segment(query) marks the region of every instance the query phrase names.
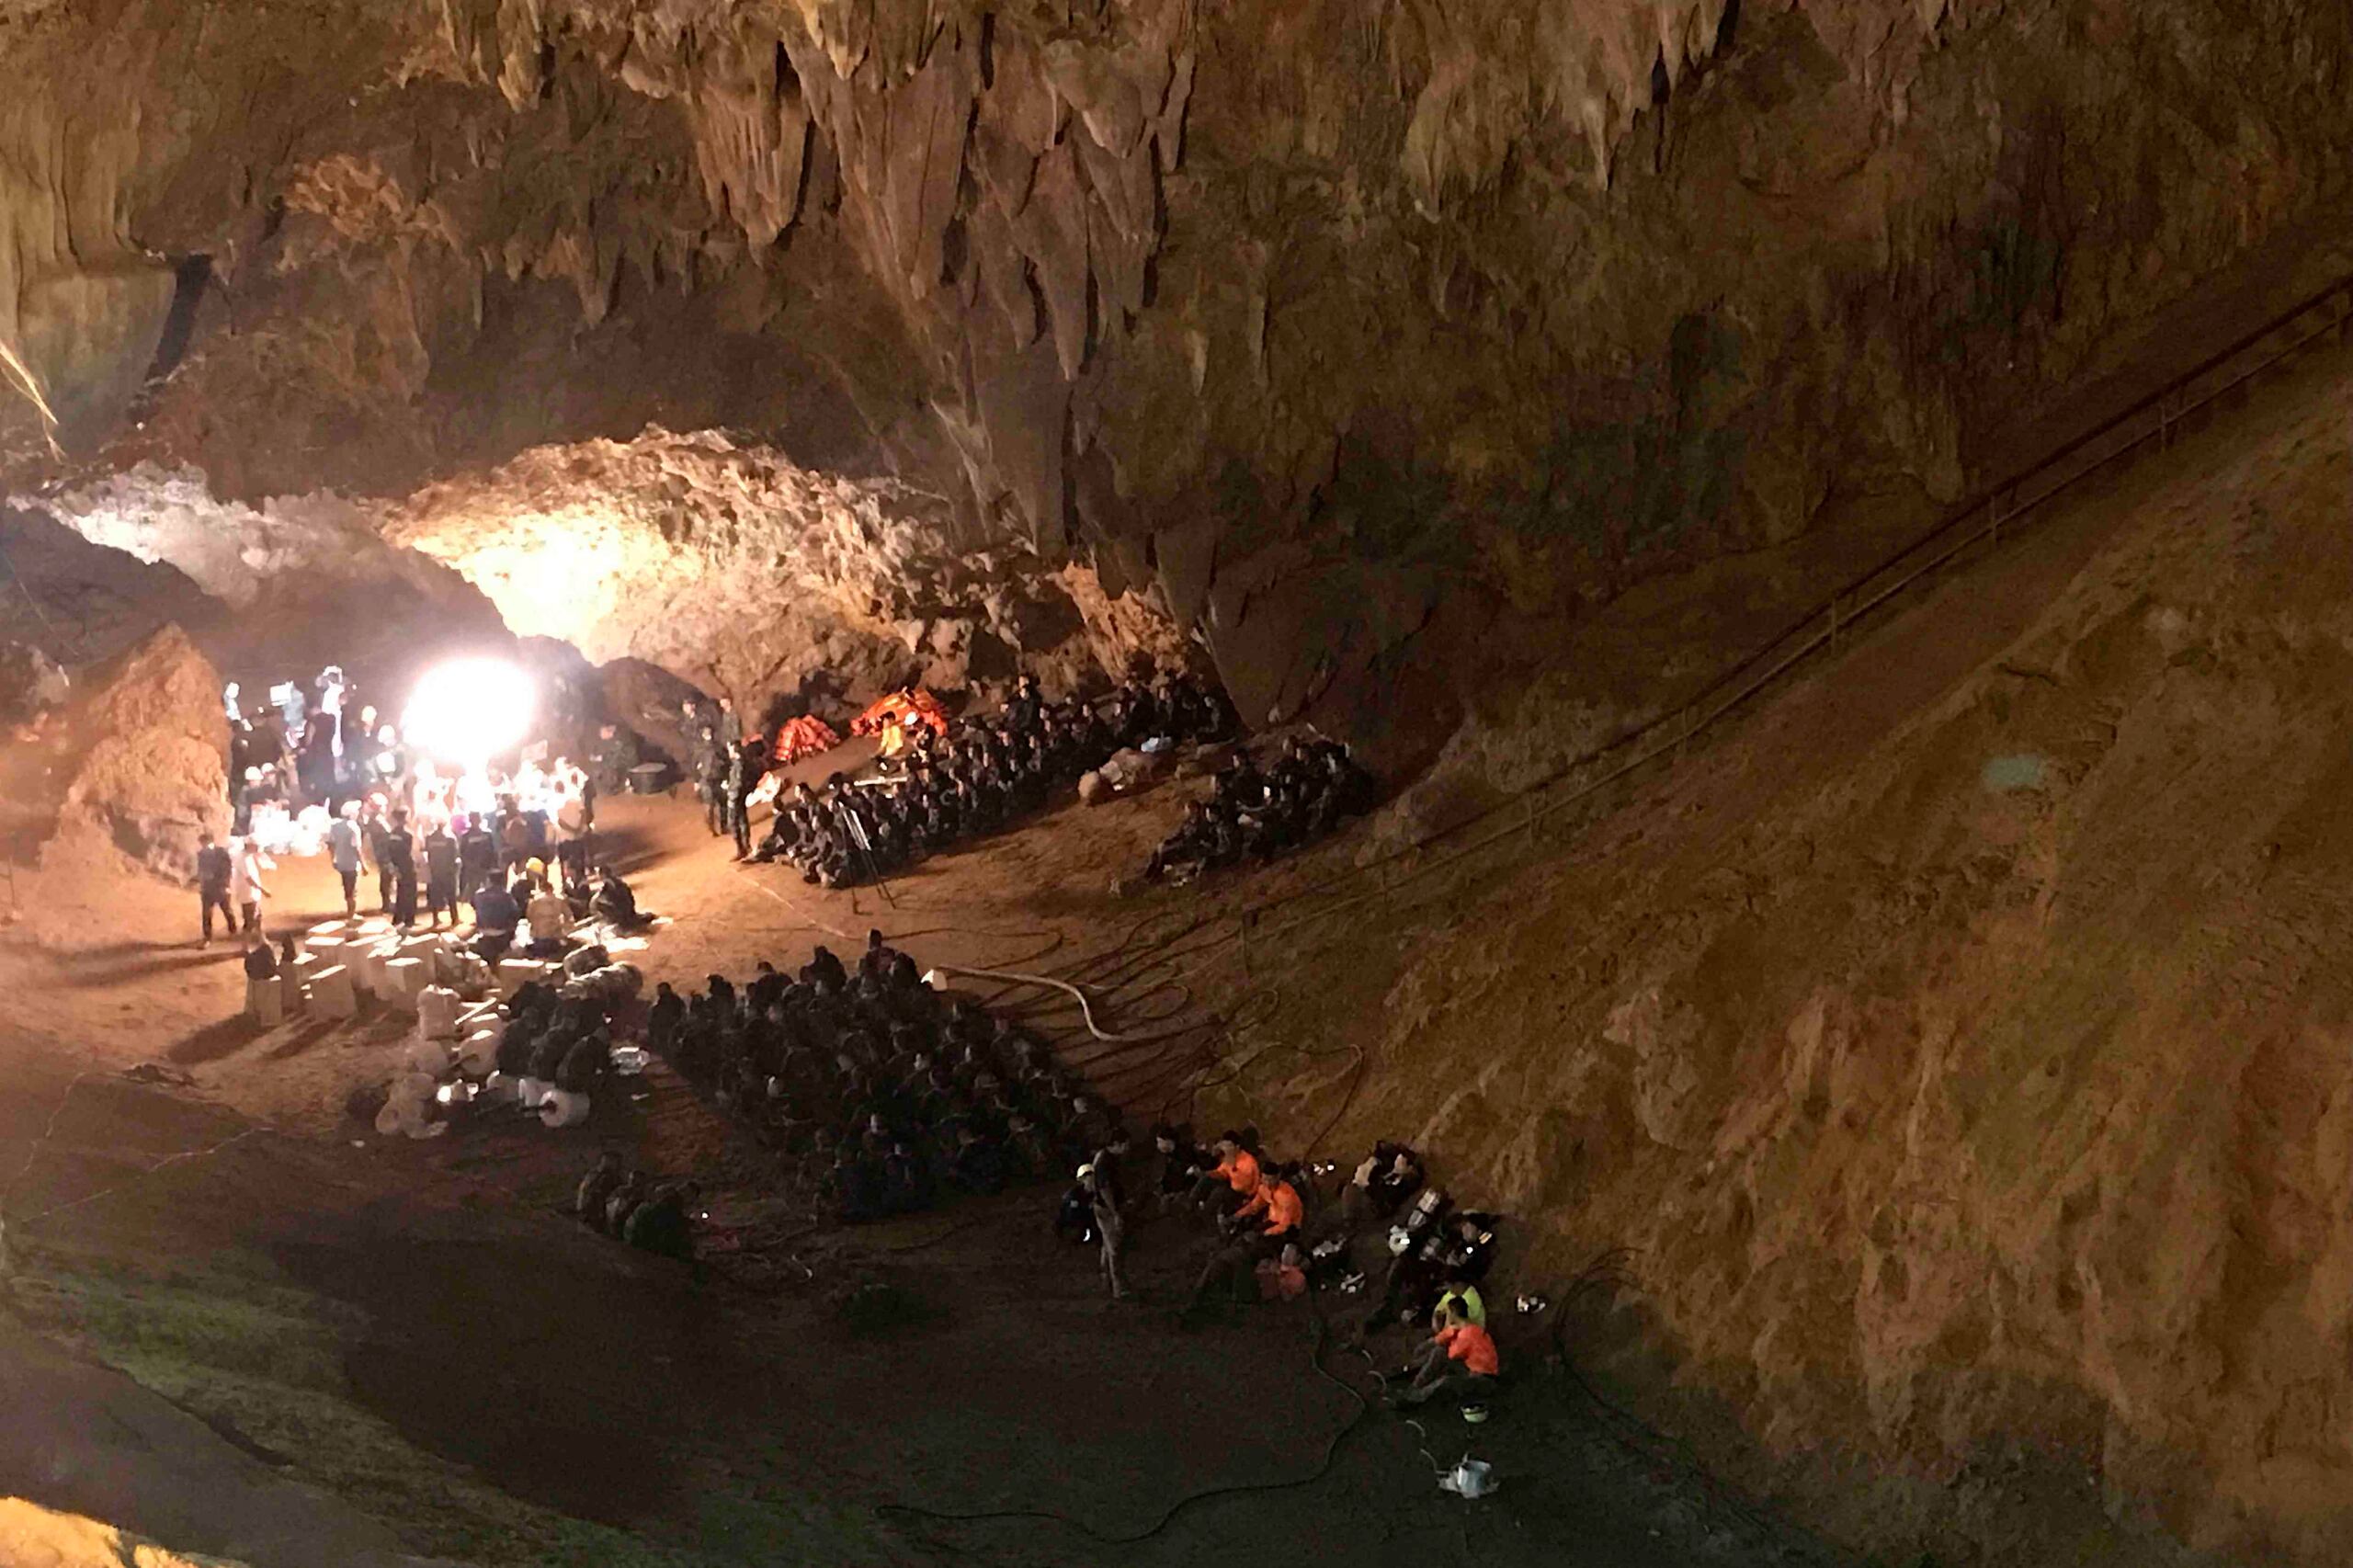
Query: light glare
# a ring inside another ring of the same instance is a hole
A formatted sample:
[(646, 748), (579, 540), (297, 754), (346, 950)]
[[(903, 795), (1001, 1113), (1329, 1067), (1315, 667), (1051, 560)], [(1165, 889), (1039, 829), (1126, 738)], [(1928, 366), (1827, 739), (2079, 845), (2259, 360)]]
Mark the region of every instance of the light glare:
[(493, 659), (464, 659), (436, 666), (418, 679), (404, 712), (401, 732), (410, 745), (424, 755), (472, 770), (483, 767), (492, 758), (517, 748), (528, 735), (535, 710), (535, 689), (529, 675), (513, 664)]

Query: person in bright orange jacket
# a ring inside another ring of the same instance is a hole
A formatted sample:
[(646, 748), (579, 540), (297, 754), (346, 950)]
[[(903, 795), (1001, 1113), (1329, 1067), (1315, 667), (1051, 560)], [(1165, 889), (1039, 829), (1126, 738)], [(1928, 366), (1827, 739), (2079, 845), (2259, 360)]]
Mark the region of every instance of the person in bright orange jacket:
[(1220, 1157), (1216, 1167), (1200, 1174), (1192, 1193), (1194, 1204), (1210, 1208), (1222, 1214), (1245, 1203), (1257, 1192), (1261, 1177), (1260, 1163), (1241, 1133), (1228, 1130), (1212, 1145), (1212, 1151)]
[(1257, 1234), (1263, 1239), (1272, 1240), (1276, 1248), (1296, 1237), (1304, 1218), (1303, 1201), (1296, 1188), (1282, 1173), (1270, 1177), (1262, 1176), (1251, 1196), (1235, 1213), (1220, 1222), (1231, 1231), (1245, 1228), (1252, 1220), (1264, 1214), (1265, 1221)]
[(1296, 1187), (1280, 1173), (1261, 1179), (1241, 1209), (1219, 1222), (1223, 1236), (1241, 1235), (1222, 1244), (1209, 1259), (1184, 1310), (1188, 1314), (1196, 1311), (1210, 1290), (1222, 1282), (1230, 1288), (1237, 1278), (1249, 1279), (1260, 1259), (1279, 1255), (1284, 1246), (1297, 1241), (1303, 1220), (1303, 1204)]
[(1485, 1328), (1471, 1322), (1460, 1302), (1449, 1299), (1441, 1307), (1441, 1324), (1425, 1348), (1423, 1358), (1409, 1386), (1396, 1397), (1399, 1403), (1416, 1406), (1440, 1396), (1453, 1397), (1466, 1403), (1476, 1403), (1493, 1392), (1500, 1374), (1500, 1361), (1495, 1342)]

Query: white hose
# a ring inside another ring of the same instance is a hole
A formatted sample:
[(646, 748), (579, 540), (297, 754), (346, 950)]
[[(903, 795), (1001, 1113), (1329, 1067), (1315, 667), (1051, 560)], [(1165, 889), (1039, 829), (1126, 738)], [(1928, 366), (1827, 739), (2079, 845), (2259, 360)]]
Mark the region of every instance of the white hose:
[(1188, 1032), (1183, 1028), (1140, 1034), (1108, 1033), (1095, 1023), (1087, 996), (1078, 985), (1055, 978), (1021, 972), (964, 968), (945, 964), (933, 966), (922, 976), (926, 984), (934, 984), (942, 975), (959, 975), (1013, 983), (1055, 988), (1076, 999), (1086, 1030), (1097, 1040), (1114, 1044), (1141, 1043)]

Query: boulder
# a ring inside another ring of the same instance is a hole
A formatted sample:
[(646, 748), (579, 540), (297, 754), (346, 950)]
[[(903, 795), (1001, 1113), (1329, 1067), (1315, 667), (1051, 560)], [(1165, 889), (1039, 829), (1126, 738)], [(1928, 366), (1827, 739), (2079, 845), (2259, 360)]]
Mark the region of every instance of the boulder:
[(190, 881), (200, 833), (226, 834), (229, 813), (227, 792), (228, 730), (217, 672), (177, 626), (166, 625), (85, 680), (83, 698), (69, 710), (67, 754), (53, 776), (63, 781), (54, 829), (40, 852), (43, 867), (85, 867), (118, 855), (165, 876)]

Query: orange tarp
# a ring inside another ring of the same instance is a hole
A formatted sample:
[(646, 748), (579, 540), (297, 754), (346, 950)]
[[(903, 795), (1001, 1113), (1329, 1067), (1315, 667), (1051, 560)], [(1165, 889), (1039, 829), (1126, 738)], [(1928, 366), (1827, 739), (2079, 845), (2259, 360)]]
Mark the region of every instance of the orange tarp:
[(812, 716), (803, 716), (789, 721), (779, 729), (772, 758), (778, 765), (788, 764), (831, 750), (840, 744), (840, 737), (824, 722)]
[(903, 725), (927, 724), (935, 733), (945, 733), (949, 723), (947, 712), (928, 691), (917, 687), (891, 692), (877, 699), (852, 722), (851, 733), (859, 735), (878, 734), (888, 722), (896, 718)]

